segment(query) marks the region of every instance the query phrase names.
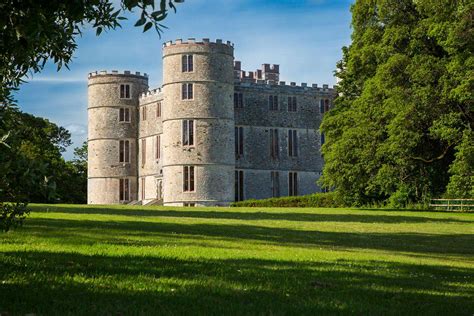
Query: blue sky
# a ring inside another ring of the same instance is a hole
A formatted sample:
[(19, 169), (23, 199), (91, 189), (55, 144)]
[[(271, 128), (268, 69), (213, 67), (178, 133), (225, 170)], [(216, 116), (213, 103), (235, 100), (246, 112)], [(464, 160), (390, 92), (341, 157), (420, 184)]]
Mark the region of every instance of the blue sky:
[(132, 15), (123, 23), (123, 28), (96, 36), (94, 31), (87, 29), (81, 38), (77, 39), (78, 47), (69, 70), (64, 69), (57, 73), (54, 65), (49, 64), (43, 72), (32, 77), (21, 88), (16, 97), (22, 110), (47, 119), (70, 130), (74, 144), (65, 154), (66, 159), (72, 158), (72, 149), (87, 139), (87, 73), (97, 70), (127, 70), (145, 72), (150, 75), (150, 88), (160, 87), (162, 78), (161, 45), (165, 41), (191, 37), (229, 40), (235, 44), (235, 59), (242, 61), (243, 70), (254, 70), (260, 67), (262, 63), (280, 64), (280, 80), (334, 85), (335, 81), (333, 74), (336, 62), (341, 58), (341, 47), (350, 43), (350, 6), (353, 0), (212, 0), (186, 0), (184, 4), (179, 4), (177, 14), (170, 13), (164, 24), (170, 29), (165, 30), (161, 40), (153, 30), (143, 33), (140, 28), (133, 27), (136, 17)]

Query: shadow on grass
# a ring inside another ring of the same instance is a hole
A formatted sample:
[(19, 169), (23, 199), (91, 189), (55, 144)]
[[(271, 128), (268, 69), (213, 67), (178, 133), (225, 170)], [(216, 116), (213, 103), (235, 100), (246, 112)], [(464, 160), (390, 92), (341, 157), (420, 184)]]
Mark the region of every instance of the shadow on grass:
[(262, 212), (247, 212), (227, 211), (191, 210), (187, 209), (179, 210), (167, 210), (147, 209), (123, 206), (125, 208), (87, 207), (80, 207), (42, 206), (36, 206), (32, 209), (45, 212), (58, 213), (81, 214), (114, 215), (137, 217), (137, 216), (148, 217), (170, 217), (193, 218), (220, 219), (251, 220), (282, 220), (293, 221), (316, 222), (348, 222), (371, 223), (427, 223), (432, 222), (455, 223), (474, 223), (474, 221), (452, 218), (437, 218), (409, 215), (405, 216), (397, 215), (363, 214), (324, 214), (308, 213), (288, 211), (284, 213)]
[[(272, 243), (283, 245), (309, 247), (329, 247), (351, 249), (367, 249), (449, 255), (474, 255), (474, 234), (452, 234), (448, 235), (420, 233), (376, 233), (364, 232), (360, 233), (346, 232), (333, 232), (309, 230), (296, 230), (285, 228), (248, 225), (222, 224), (194, 224), (130, 221), (100, 221), (32, 218), (25, 224), (24, 229), (39, 232), (42, 238), (62, 238), (65, 242), (76, 243), (99, 241), (115, 235), (149, 238), (153, 235), (158, 236), (175, 238), (181, 236), (190, 236), (195, 239), (200, 238), (216, 238), (224, 240), (245, 240)], [(89, 240), (85, 240), (84, 233), (88, 233), (92, 236)]]
[(342, 260), (330, 263), (318, 262), (301, 262), (249, 259), (215, 260), (185, 260), (157, 257), (125, 256), (118, 257), (100, 256), (90, 256), (73, 253), (31, 252), (0, 252), (0, 269), (2, 281), (0, 285), (0, 312), (7, 311), (13, 314), (34, 313), (48, 315), (79, 314), (83, 315), (178, 314), (220, 315), (224, 314), (255, 315), (312, 315), (316, 313), (331, 314), (444, 314), (448, 315), (467, 314), (474, 309), (473, 290), (459, 285), (472, 282), (474, 270), (436, 266), (400, 264), (375, 261), (358, 263)]

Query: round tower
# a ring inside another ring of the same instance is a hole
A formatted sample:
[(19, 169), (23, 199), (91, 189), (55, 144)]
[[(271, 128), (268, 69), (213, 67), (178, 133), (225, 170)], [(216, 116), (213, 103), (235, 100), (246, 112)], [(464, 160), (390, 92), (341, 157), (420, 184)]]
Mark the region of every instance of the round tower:
[(113, 72), (101, 71), (88, 74), (88, 204), (110, 204), (127, 203), (137, 199), (137, 154), (138, 116), (137, 112), (139, 95), (148, 89), (148, 78), (146, 74), (112, 71)]
[(186, 41), (179, 40), (163, 44), (163, 93), (164, 97), (163, 118), (163, 205), (186, 206), (204, 206), (227, 205), (234, 200), (234, 177), (235, 165), (234, 142), (234, 120), (233, 97), (234, 88), (233, 77), (233, 44), (220, 41), (210, 42), (207, 38), (197, 43), (193, 38)]

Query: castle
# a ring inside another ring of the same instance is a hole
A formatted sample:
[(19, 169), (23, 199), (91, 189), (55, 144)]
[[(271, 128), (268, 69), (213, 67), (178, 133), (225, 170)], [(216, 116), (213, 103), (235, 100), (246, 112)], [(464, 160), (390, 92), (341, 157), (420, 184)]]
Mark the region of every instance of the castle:
[(279, 79), (279, 66), (266, 64), (256, 71), (244, 72), (239, 61), (234, 61), (234, 46), (231, 42), (189, 39), (163, 43), (163, 83), (161, 88), (148, 90), (148, 74), (112, 71), (93, 72), (88, 75), (88, 204), (161, 204), (171, 206), (218, 206), (241, 200), (309, 194), (320, 190), (316, 183), (321, 174), (323, 163), (320, 148), (325, 139), (318, 130), (323, 115), (331, 106), (336, 91), (327, 85), (287, 84)]

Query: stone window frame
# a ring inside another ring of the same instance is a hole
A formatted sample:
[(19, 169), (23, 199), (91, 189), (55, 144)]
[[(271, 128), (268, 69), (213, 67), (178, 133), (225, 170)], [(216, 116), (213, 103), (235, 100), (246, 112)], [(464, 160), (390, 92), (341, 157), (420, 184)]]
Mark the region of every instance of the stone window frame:
[(298, 172), (294, 171), (289, 171), (288, 174), (288, 196), (297, 196), (298, 194)]
[(142, 201), (146, 199), (146, 177), (141, 177), (140, 180), (140, 196)]
[(268, 131), (270, 131), (270, 157), (273, 159), (278, 159), (279, 157), (279, 130), (276, 128), (272, 128)]
[(161, 159), (161, 134), (155, 136), (155, 160), (158, 161)]
[(325, 113), (329, 112), (330, 108), (330, 101), (329, 99), (325, 99), (324, 101), (325, 103), (324, 105), (324, 109)]
[(131, 123), (131, 121), (130, 108), (126, 107), (120, 107), (119, 110), (119, 120), (118, 118), (119, 123)]
[(158, 101), (156, 105), (156, 116), (157, 118), (161, 118), (162, 114), (162, 101)]
[(327, 98), (321, 98), (320, 101), (320, 105), (319, 107), (320, 111), (320, 115), (321, 114), (327, 113), (330, 109), (330, 100)]
[(147, 143), (146, 138), (142, 138), (141, 141), (140, 156), (141, 154), (141, 166), (143, 169), (146, 163), (147, 145)]
[(146, 121), (147, 119), (147, 107), (145, 106), (141, 106), (140, 111), (141, 109), (140, 118), (141, 116), (141, 121)]
[(234, 130), (235, 142), (235, 155), (236, 159), (238, 159), (244, 157), (244, 130), (243, 126), (235, 126)]
[(241, 92), (234, 92), (234, 108), (244, 108), (244, 102), (243, 93)]
[(271, 171), (270, 176), (271, 185), (272, 197), (279, 197), (281, 196), (280, 187), (280, 172), (275, 170), (276, 171)]
[(288, 140), (288, 157), (292, 157), (294, 158), (298, 157), (299, 152), (298, 147), (298, 131), (295, 129), (288, 129), (287, 138), (288, 136), (287, 142)]
[(196, 169), (194, 165), (186, 165), (184, 166), (183, 167), (183, 175), (182, 180), (183, 178), (183, 184), (182, 189), (183, 187), (183, 193), (192, 193), (196, 192)]
[(121, 203), (130, 201), (130, 180), (127, 178), (120, 178), (119, 181), (119, 200)]
[(196, 203), (192, 202), (183, 202), (183, 207), (195, 207), (196, 205)]
[(298, 104), (296, 96), (288, 96), (288, 100), (287, 111), (290, 112), (297, 112), (298, 108), (297, 104)]
[(194, 71), (194, 55), (192, 54), (183, 54), (181, 58), (181, 72), (186, 73), (193, 73)]
[(235, 196), (234, 199), (236, 202), (245, 200), (245, 177), (244, 170), (235, 170), (234, 179)]
[[(196, 124), (196, 120), (192, 119), (183, 119), (181, 122), (181, 138), (182, 146), (186, 148), (194, 148), (195, 146)], [(189, 123), (192, 122), (192, 127), (190, 130)], [(186, 140), (186, 135), (188, 140), (188, 144), (185, 144)], [(184, 123), (187, 122), (186, 124)]]
[[(119, 85), (119, 99), (129, 99), (133, 98), (130, 96), (132, 95), (131, 90), (131, 86), (133, 86), (129, 83), (122, 83), (120, 84)], [(127, 88), (128, 86), (128, 90), (127, 92)], [(127, 97), (127, 93), (128, 91), (128, 95)], [(123, 86), (123, 91), (122, 89)]]
[(118, 158), (119, 163), (128, 164), (130, 163), (131, 152), (130, 147), (130, 140), (128, 139), (121, 139), (123, 140), (119, 140), (119, 156), (118, 154), (119, 160)]
[(278, 95), (269, 95), (268, 98), (268, 109), (271, 111), (279, 111), (280, 107), (279, 106), (279, 100)]
[[(186, 82), (181, 84), (181, 100), (185, 101), (194, 100), (194, 84), (192, 83)], [(192, 87), (191, 88), (191, 89), (188, 88)]]

